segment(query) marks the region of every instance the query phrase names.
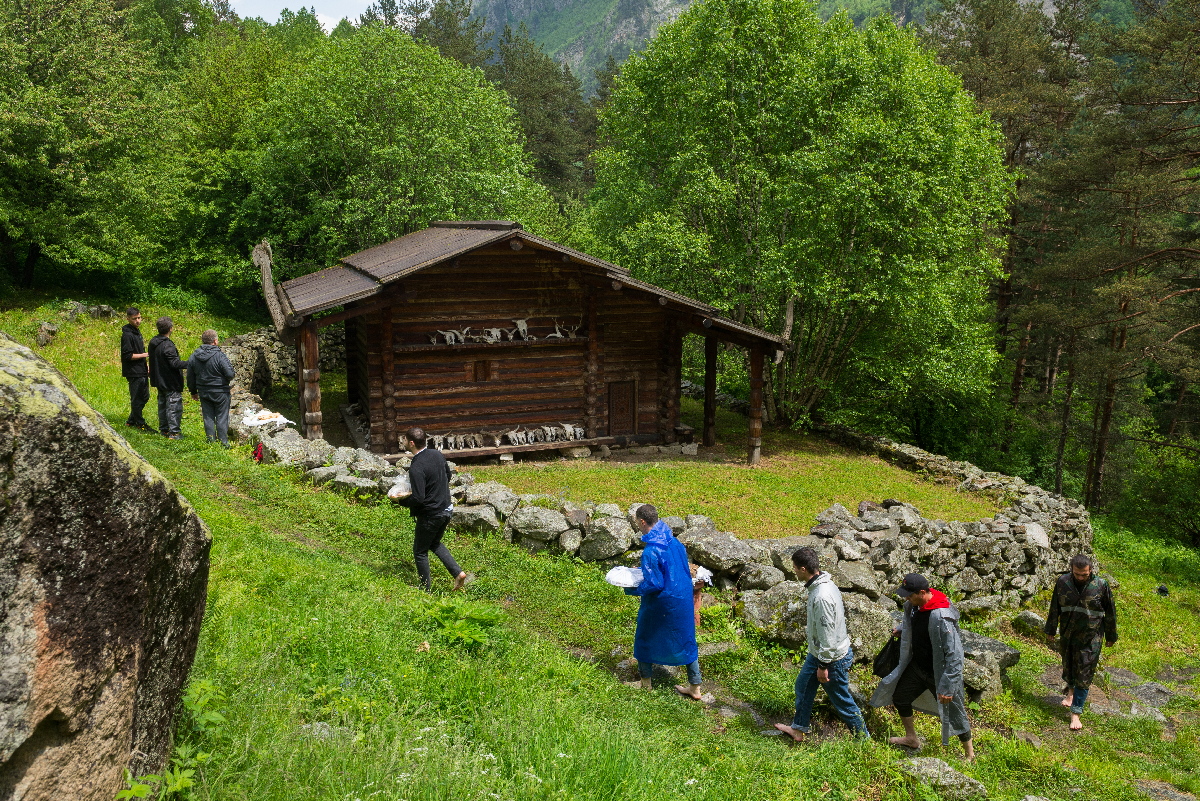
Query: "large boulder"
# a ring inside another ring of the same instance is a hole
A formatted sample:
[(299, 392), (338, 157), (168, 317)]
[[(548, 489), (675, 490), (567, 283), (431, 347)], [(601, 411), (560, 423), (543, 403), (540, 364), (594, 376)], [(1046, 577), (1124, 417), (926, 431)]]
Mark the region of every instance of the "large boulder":
[(508, 519), (509, 524), (515, 532), (526, 538), (545, 542), (558, 539), (559, 535), (570, 527), (564, 515), (557, 511), (536, 506), (522, 506), (514, 511)]
[(942, 760), (935, 758), (915, 758), (898, 762), (900, 769), (917, 781), (933, 789), (937, 795), (950, 801), (966, 801), (987, 796), (987, 791), (982, 783), (952, 768)]
[(28, 349), (0, 334), (0, 449), (5, 467), (0, 514), (0, 798), (111, 800), (121, 786), (124, 768), (136, 774), (162, 772), (170, 751), (174, 718), (194, 656), (205, 606), (211, 537), (191, 506), (154, 467), (140, 457), (100, 414), (89, 407), (62, 375)]
[(628, 550), (635, 534), (627, 520), (620, 516), (605, 516), (589, 520), (585, 528), (585, 536), (579, 547), (579, 557), (586, 561), (596, 561), (616, 556)]
[(481, 534), (496, 531), (501, 527), (501, 523), (493, 507), (486, 504), (471, 506), (461, 505), (455, 507), (448, 525), (451, 528), (470, 533)]
[(873, 659), (891, 636), (894, 626), (894, 622), (891, 615), (877, 604), (864, 596), (852, 593), (843, 593), (843, 601), (846, 617), (847, 630), (855, 655), (856, 661), (868, 661)]
[(679, 541), (686, 547), (690, 560), (719, 573), (726, 572), (738, 572), (747, 564), (756, 561), (758, 552), (728, 532), (719, 532), (706, 529), (688, 529), (679, 537)]
[(881, 594), (879, 583), (874, 571), (868, 563), (860, 561), (844, 561), (838, 563), (833, 569), (830, 574), (839, 588), (845, 591), (861, 593), (874, 600), (879, 598)]
[(743, 593), (739, 610), (744, 620), (758, 633), (765, 638), (792, 648), (799, 648), (806, 644), (807, 603), (808, 591), (801, 581), (785, 581), (765, 591), (750, 590)]

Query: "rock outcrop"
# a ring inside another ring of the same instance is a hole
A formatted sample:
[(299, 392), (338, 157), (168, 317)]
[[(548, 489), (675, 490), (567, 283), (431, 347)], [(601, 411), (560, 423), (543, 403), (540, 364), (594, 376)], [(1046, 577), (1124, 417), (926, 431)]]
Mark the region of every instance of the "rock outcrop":
[(140, 457), (56, 370), (29, 350), (0, 334), (0, 451), (4, 463), (0, 532), (0, 798), (110, 801), (121, 786), (123, 768), (138, 774), (161, 771), (170, 752), (173, 719), (192, 663), (206, 601), (210, 536), (191, 506), (155, 468)]

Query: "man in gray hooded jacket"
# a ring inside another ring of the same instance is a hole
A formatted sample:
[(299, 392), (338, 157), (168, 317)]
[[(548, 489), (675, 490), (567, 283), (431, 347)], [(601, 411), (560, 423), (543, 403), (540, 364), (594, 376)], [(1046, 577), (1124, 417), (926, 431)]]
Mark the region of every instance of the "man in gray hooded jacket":
[(950, 734), (957, 735), (962, 743), (967, 761), (974, 759), (973, 743), (966, 709), (963, 676), (964, 651), (958, 627), (959, 612), (944, 594), (930, 587), (926, 578), (911, 572), (893, 593), (905, 599), (902, 625), (897, 631), (901, 636), (901, 656), (897, 668), (881, 681), (870, 702), (875, 707), (895, 705), (905, 730), (905, 736), (889, 738), (892, 744), (918, 750), (921, 745), (914, 728), (914, 708), (941, 718), (943, 746), (948, 745)]
[(792, 560), (797, 575), (808, 589), (806, 624), (808, 653), (795, 685), (795, 715), (791, 726), (775, 723), (775, 728), (801, 743), (810, 731), (811, 712), (818, 686), (823, 686), (837, 714), (858, 737), (870, 737), (861, 713), (849, 688), (849, 671), (855, 659), (847, 631), (843, 599), (839, 590), (829, 574), (819, 570), (819, 555), (809, 546), (793, 552)]
[(202, 346), (192, 353), (188, 360), (187, 385), (194, 400), (200, 401), (207, 441), (219, 440), (223, 447), (229, 448), (228, 431), (231, 392), (230, 385), (235, 376), (234, 371), (228, 359), (218, 346), (218, 335), (213, 329), (202, 332)]

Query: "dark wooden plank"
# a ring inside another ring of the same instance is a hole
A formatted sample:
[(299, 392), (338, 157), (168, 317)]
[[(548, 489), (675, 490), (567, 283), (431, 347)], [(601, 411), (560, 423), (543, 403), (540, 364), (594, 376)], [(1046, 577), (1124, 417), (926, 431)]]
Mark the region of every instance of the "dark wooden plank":
[[(484, 457), (508, 453), (517, 453), (553, 450), (564, 448), (586, 446), (591, 447), (606, 444), (617, 444), (618, 437), (599, 437), (580, 440), (520, 445), (498, 446), (486, 448), (441, 451), (448, 458)], [(383, 455), (386, 460), (394, 463), (407, 454), (392, 453)]]
[(761, 450), (764, 352), (762, 345), (751, 348), (750, 369), (750, 405), (748, 447), (748, 463), (752, 465), (758, 464), (761, 459)]

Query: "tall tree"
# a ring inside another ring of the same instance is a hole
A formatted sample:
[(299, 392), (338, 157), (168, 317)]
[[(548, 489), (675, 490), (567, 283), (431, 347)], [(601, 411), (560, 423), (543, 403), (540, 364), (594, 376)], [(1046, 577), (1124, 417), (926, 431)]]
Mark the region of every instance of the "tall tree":
[(252, 191), (241, 207), (238, 223), (246, 245), (264, 236), (271, 240), (284, 276), (323, 267), (348, 252), (354, 252), (426, 226), (430, 220), (504, 217), (521, 221), (536, 230), (552, 212), (547, 194), (528, 177), (529, 168), (513, 113), (503, 96), (475, 70), (468, 70), (395, 28), (373, 25), (321, 49), (310, 63), (275, 85), (253, 121)]
[(421, 17), (414, 29), (414, 37), (437, 48), (441, 54), (471, 68), (485, 68), (493, 58), (493, 51), (489, 45), (493, 33), (484, 30), (486, 20), (482, 17), (473, 16), (471, 0), (436, 0), (427, 15)]
[(781, 418), (795, 422), (813, 416), (851, 368), (864, 384), (902, 393), (923, 382), (931, 389), (985, 380), (991, 365), (981, 287), (996, 267), (992, 229), (1011, 191), (997, 132), (952, 75), (889, 20), (879, 20), (858, 32), (844, 15), (824, 24), (802, 0), (711, 0), (693, 6), (624, 65), (604, 117), (593, 226), (616, 259), (655, 281), (699, 296), (787, 339), (788, 352), (770, 386)]
[(506, 25), (497, 41), (495, 61), (488, 68), (488, 77), (511, 97), (526, 138), (526, 144), (533, 158), (537, 178), (552, 191), (560, 202), (579, 197), (587, 187), (585, 181), (586, 133), (593, 125), (594, 113), (582, 97), (581, 85), (565, 63), (557, 64), (533, 39), (523, 22), (516, 32)]
[(78, 271), (105, 265), (142, 236), (135, 223), (143, 193), (134, 169), (156, 115), (142, 96), (151, 72), (142, 54), (122, 35), (120, 17), (109, 0), (0, 0), (0, 120), (0, 203), (0, 245), (10, 263), (20, 260), (19, 283), (32, 286), (38, 261), (44, 256)]

